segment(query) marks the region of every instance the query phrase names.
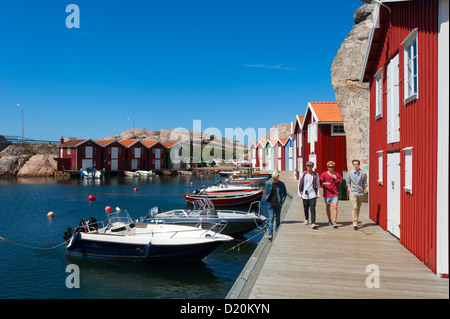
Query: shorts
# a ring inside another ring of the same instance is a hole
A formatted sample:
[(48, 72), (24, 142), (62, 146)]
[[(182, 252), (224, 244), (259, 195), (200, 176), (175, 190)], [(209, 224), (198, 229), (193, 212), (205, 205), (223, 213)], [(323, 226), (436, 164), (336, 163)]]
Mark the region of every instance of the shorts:
[(336, 197), (324, 197), (325, 204), (339, 203), (338, 202), (338, 196), (334, 196)]

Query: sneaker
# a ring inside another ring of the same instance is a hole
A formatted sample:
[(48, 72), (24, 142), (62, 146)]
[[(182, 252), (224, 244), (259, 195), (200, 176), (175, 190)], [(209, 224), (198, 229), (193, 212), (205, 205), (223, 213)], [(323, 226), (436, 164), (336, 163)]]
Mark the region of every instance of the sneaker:
[(268, 236), (268, 240), (271, 241), (272, 241), (273, 237), (274, 236)]
[(327, 224), (331, 226), (333, 223), (329, 218), (329, 223)]
[(337, 228), (337, 225), (335, 221), (332, 222), (333, 228)]
[(305, 220), (304, 223), (306, 225), (310, 224), (309, 223), (309, 220)]
[(357, 229), (357, 225), (355, 222), (353, 225), (353, 229), (356, 230)]
[(311, 225), (312, 230), (313, 229), (317, 229), (318, 227), (318, 225), (314, 223), (314, 224)]

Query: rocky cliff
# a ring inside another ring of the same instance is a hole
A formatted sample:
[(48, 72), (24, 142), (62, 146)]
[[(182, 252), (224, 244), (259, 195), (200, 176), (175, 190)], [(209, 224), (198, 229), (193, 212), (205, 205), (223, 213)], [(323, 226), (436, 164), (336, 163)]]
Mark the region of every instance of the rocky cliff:
[(347, 138), (347, 163), (349, 170), (353, 168), (351, 164), (352, 159), (359, 159), (363, 167), (367, 167), (369, 154), (368, 150), (369, 140), (368, 121), (369, 98), (368, 83), (359, 83), (359, 75), (363, 64), (363, 60), (368, 40), (370, 29), (370, 24), (366, 22), (371, 19), (371, 13), (373, 9), (373, 5), (365, 4), (355, 11), (354, 18), (355, 25), (343, 42), (334, 59), (331, 69), (331, 77), (336, 99), (342, 115)]
[(54, 158), (57, 153), (58, 149), (56, 145), (11, 144), (1, 151), (0, 152), (0, 175), (9, 176), (53, 176), (57, 168), (56, 160)]

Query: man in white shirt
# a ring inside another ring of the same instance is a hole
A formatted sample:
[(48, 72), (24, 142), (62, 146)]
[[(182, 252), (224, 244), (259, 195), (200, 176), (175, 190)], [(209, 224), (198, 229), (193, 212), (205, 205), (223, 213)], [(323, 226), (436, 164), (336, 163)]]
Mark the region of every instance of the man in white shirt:
[(316, 200), (319, 196), (320, 180), (319, 175), (313, 171), (314, 163), (309, 160), (306, 164), (307, 170), (301, 173), (299, 178), (298, 191), (298, 196), (302, 198), (303, 202), (305, 218), (305, 225), (309, 224), (309, 210), (311, 213), (311, 226), (314, 230), (319, 226), (315, 223), (316, 217)]

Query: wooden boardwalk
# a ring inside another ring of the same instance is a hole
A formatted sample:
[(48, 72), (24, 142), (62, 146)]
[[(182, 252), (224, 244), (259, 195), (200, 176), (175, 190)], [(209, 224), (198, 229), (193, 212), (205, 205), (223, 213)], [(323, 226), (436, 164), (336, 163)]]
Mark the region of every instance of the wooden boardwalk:
[[(291, 172), (282, 172), (281, 179), (286, 185), (293, 198), (281, 224), (279, 231), (272, 242), (264, 241), (267, 252), (263, 258), (259, 258), (262, 265), (258, 265), (258, 258), (253, 258), (249, 261), (254, 264), (253, 271), (254, 280), (248, 280), (246, 288), (239, 298), (265, 299), (316, 298), (449, 298), (449, 280), (439, 278), (411, 253), (399, 243), (398, 239), (382, 229), (368, 218), (368, 206), (364, 202), (361, 209), (359, 229), (354, 231), (351, 222), (351, 201), (339, 201), (338, 227), (336, 230), (328, 225), (323, 197), (319, 198), (317, 205), (317, 220), (320, 228), (314, 230), (308, 225), (303, 224), (304, 218), (302, 201), (296, 194), (297, 181), (293, 177)], [(375, 265), (379, 270), (379, 288), (368, 288), (365, 283), (375, 284), (373, 269), (366, 273), (366, 266)]]

